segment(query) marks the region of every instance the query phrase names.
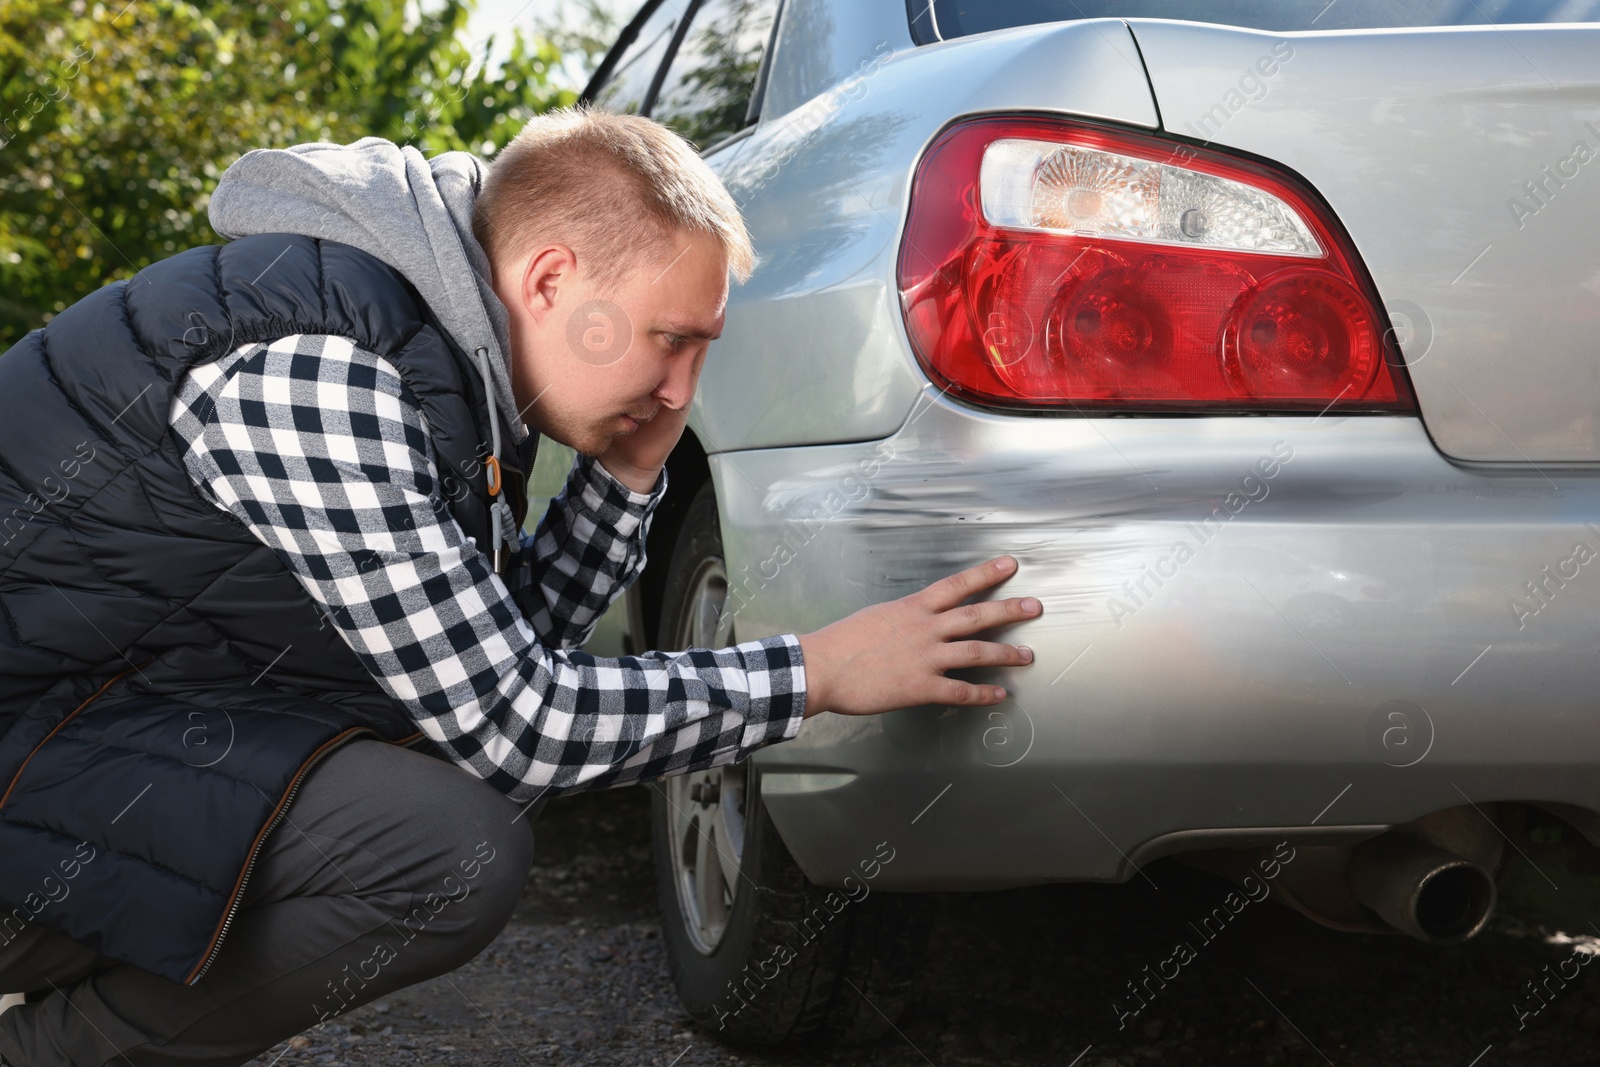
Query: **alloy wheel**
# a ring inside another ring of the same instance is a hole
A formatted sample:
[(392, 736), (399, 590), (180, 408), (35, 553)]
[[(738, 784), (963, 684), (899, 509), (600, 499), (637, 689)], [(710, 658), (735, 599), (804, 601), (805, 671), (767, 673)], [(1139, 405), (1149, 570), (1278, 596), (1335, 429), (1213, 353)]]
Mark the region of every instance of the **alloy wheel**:
[[(737, 896), (745, 835), (746, 769), (740, 765), (671, 776), (663, 784), (670, 809), (669, 826), (676, 895), (691, 942), (699, 953), (710, 956), (722, 941)], [(713, 557), (702, 560), (691, 578), (683, 608), (671, 632), (672, 649), (704, 648), (719, 649), (732, 644), (732, 620), (727, 611), (728, 579), (722, 559)]]

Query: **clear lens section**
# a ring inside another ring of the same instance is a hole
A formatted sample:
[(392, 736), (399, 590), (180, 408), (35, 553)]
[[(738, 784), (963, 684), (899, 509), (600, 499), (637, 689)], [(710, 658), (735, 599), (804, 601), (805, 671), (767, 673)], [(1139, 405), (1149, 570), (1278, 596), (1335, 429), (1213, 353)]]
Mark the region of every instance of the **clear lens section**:
[(1296, 212), (1275, 195), (1230, 179), (1092, 148), (1028, 139), (1000, 139), (988, 145), (981, 164), (980, 183), (983, 214), (991, 225), (1091, 236), (1119, 238), (1209, 249), (1320, 257), (1323, 249)]

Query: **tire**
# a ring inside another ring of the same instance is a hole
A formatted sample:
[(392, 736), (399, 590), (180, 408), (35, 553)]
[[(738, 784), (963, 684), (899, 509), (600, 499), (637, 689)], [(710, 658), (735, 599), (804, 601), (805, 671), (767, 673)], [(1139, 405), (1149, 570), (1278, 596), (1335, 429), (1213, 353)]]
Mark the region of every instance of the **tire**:
[[(670, 974), (686, 1012), (713, 1037), (730, 1044), (759, 1045), (807, 1039), (848, 1044), (883, 1036), (908, 1004), (927, 944), (933, 904), (927, 896), (871, 890), (865, 881), (850, 892), (812, 884), (794, 861), (761, 804), (760, 770), (750, 759), (736, 765), (672, 776), (652, 783), (652, 850)], [(727, 594), (714, 488), (708, 481), (693, 498), (672, 554), (658, 633), (663, 648), (724, 648), (734, 643), (730, 625), (719, 609)]]

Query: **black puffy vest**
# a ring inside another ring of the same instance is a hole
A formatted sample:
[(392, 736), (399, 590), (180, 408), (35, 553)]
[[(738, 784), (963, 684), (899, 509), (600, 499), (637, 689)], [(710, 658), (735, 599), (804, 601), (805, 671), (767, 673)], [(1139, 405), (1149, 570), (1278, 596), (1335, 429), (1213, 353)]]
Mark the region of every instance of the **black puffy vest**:
[[(0, 945), (30, 921), (175, 982), (196, 982), (218, 952), (260, 844), (285, 813), (298, 784), (317, 759), (343, 741), (366, 734), (406, 744), (421, 738), (402, 708), (384, 694), (284, 563), (241, 523), (197, 493), (166, 417), (184, 371), (247, 344), (302, 333), (337, 334), (390, 360), (423, 407), (450, 512), (483, 551), (492, 550), (483, 464), (489, 438), (488, 408), (477, 370), (398, 271), (354, 247), (292, 235), (266, 234), (182, 252), (80, 300), (0, 358)], [(519, 526), (531, 434), (503, 480)]]

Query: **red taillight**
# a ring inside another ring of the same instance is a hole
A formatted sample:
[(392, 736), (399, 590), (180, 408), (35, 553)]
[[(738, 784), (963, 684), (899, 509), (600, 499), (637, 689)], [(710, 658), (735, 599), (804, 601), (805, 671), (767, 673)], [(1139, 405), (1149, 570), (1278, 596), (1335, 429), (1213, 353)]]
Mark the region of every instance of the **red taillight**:
[(1003, 407), (1071, 407), (1128, 410), (1414, 411), (1412, 394), (1350, 242), (1321, 206), (1295, 181), (1264, 166), (1148, 136), (1072, 122), (1031, 119), (982, 119), (953, 126), (930, 147), (917, 170), (899, 266), (899, 281), (908, 330), (920, 362), (935, 381), (974, 402)]

